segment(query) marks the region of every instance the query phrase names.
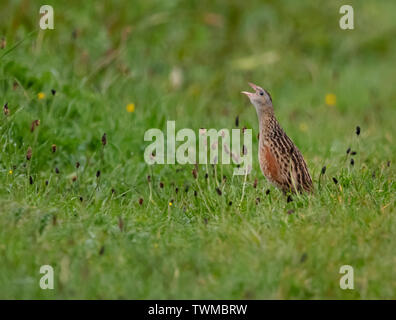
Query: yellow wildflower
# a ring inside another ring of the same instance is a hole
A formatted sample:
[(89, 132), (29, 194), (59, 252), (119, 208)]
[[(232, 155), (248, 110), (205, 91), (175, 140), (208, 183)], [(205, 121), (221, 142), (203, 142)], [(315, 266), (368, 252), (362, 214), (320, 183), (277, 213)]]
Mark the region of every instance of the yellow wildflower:
[(41, 92), (39, 92), (37, 96), (39, 100), (41, 100), (45, 98), (45, 93)]
[(332, 93), (327, 93), (325, 97), (325, 101), (326, 105), (330, 106), (334, 106), (336, 103), (336, 95)]
[(171, 202), (169, 202), (169, 206), (172, 206), (173, 203)]
[(135, 111), (135, 104), (133, 103), (129, 103), (126, 107), (127, 112), (131, 113)]
[(9, 170), (9, 173), (10, 175), (14, 173), (13, 172), (12, 170)]
[(309, 129), (308, 128), (307, 124), (303, 122), (304, 123), (300, 123), (299, 128), (301, 131), (305, 132)]

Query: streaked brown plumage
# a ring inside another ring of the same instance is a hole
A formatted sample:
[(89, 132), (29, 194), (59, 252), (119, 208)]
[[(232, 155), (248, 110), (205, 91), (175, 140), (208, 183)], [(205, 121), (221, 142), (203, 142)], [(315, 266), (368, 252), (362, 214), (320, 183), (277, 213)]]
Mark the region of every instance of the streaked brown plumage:
[(285, 193), (292, 192), (301, 192), (305, 191), (312, 192), (313, 190), (312, 180), (305, 161), (300, 151), (286, 134), (281, 127), (275, 116), (272, 104), (272, 99), (269, 93), (263, 89), (253, 84), (248, 83), (255, 91), (254, 93), (246, 92), (241, 92), (247, 95), (256, 109), (259, 121), (259, 147), (258, 152), (260, 167), (265, 177)]

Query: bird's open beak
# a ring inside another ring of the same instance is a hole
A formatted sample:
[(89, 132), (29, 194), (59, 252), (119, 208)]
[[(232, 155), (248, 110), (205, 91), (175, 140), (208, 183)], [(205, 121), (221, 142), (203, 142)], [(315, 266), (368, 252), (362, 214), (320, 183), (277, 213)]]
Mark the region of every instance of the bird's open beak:
[(248, 82), (249, 86), (251, 86), (256, 92), (259, 91), (259, 87), (254, 84), (249, 82), (249, 84)]
[[(255, 84), (249, 82), (249, 84), (248, 82), (249, 86), (251, 86), (255, 91), (257, 93), (259, 89), (258, 88)], [(246, 91), (242, 91), (241, 93), (247, 95), (248, 97), (254, 94), (255, 93), (251, 93)]]
[(246, 92), (247, 91), (242, 91), (241, 93), (246, 95), (249, 96), (253, 94), (254, 93)]

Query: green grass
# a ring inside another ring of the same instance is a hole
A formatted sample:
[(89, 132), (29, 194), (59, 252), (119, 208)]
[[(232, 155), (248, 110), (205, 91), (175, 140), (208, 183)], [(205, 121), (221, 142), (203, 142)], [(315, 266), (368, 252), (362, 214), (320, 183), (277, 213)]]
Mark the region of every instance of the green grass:
[[(396, 100), (395, 84), (396, 53), (394, 12), (396, 3), (391, 1), (350, 1), (355, 10), (355, 31), (342, 31), (338, 26), (339, 2), (290, 1), (153, 1), (115, 1), (111, 4), (74, 1), (47, 1), (55, 9), (55, 30), (39, 31), (38, 25), (40, 1), (9, 1), (0, 5), (0, 36), (6, 39), (6, 47), (0, 50), (0, 93), (2, 105), (8, 101), (9, 115), (0, 114), (0, 298), (45, 298), (212, 299), (360, 299), (396, 298), (395, 136)], [(209, 167), (209, 179), (205, 179), (206, 166), (199, 166), (198, 180), (193, 178), (191, 165), (159, 165), (149, 167), (144, 161), (144, 132), (150, 128), (166, 129), (166, 120), (176, 120), (176, 128), (234, 128), (237, 114), (241, 127), (252, 128), (254, 138), (258, 131), (255, 110), (239, 92), (247, 89), (249, 80), (271, 91), (277, 118), (305, 156), (315, 184), (315, 194), (297, 196), (289, 204), (281, 193), (266, 182), (259, 169), (257, 158), (257, 139), (253, 138), (254, 148), (253, 171), (247, 178), (244, 197), (241, 203), (243, 176), (232, 176), (233, 165)], [(53, 265), (55, 272), (55, 290), (41, 290), (39, 267), (45, 264)], [(355, 290), (340, 290), (339, 270), (342, 265), (354, 266)], [(180, 86), (173, 85), (169, 75), (175, 68), (181, 70), (183, 80)], [(336, 106), (326, 106), (325, 97), (330, 92), (337, 96)], [(135, 103), (135, 113), (126, 112), (127, 103)], [(41, 124), (31, 133), (31, 123), (38, 118)], [(103, 148), (100, 141), (103, 133), (107, 134), (107, 145)], [(31, 161), (25, 160), (29, 146), (32, 150)], [(345, 154), (348, 147), (357, 152), (355, 156)], [(355, 126), (361, 126), (361, 135), (355, 135)], [(328, 167), (326, 173), (320, 178), (322, 166)], [(44, 99), (38, 100), (38, 92), (46, 93)], [(221, 197), (215, 190), (218, 183), (222, 191)], [(52, 143), (57, 146), (56, 153), (51, 152)], [(257, 189), (252, 186), (256, 177), (258, 181)]]

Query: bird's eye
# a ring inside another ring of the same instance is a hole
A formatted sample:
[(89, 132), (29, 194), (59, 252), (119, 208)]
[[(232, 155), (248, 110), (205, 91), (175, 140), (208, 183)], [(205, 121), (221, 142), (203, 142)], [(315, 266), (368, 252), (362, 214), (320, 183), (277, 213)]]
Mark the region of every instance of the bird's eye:
[(263, 90), (262, 92), (261, 90), (260, 95), (263, 96), (264, 94)]

